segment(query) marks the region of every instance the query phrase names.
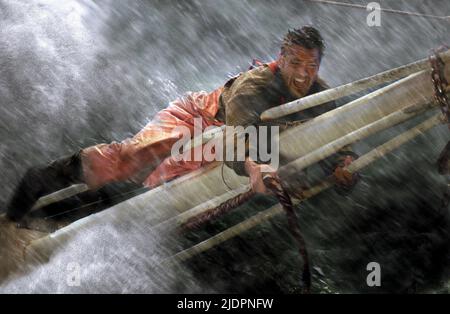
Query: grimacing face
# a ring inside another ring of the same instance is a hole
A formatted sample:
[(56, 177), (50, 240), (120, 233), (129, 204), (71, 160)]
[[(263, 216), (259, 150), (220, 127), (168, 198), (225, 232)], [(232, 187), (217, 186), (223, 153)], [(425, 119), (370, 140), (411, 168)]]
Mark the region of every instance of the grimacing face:
[(298, 98), (305, 96), (317, 78), (320, 65), (320, 56), (318, 48), (308, 49), (298, 45), (295, 45), (286, 49), (284, 54), (279, 57), (278, 64), (283, 79), (291, 94)]

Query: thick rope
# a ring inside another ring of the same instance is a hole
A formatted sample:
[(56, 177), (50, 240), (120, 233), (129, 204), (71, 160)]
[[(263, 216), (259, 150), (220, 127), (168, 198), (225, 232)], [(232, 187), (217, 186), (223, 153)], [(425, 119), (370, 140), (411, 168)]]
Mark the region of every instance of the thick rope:
[[(299, 252), (303, 260), (303, 269), (301, 279), (305, 293), (309, 293), (311, 285), (311, 276), (308, 255), (305, 242), (301, 230), (296, 213), (295, 213), (293, 204), (289, 195), (283, 187), (279, 178), (271, 175), (266, 175), (263, 179), (267, 188), (274, 193), (285, 212), (287, 217), (289, 229), (298, 246)], [(181, 232), (191, 231), (200, 227), (204, 224), (213, 220), (227, 213), (248, 201), (255, 195), (254, 191), (250, 190), (226, 201), (218, 206), (214, 208), (209, 209), (200, 215), (191, 218), (179, 228)]]
[(255, 194), (252, 189), (246, 192), (238, 195), (224, 202), (218, 206), (207, 210), (203, 213), (197, 216), (195, 216), (189, 219), (180, 227), (180, 231), (183, 232), (191, 231), (199, 228), (206, 223), (210, 222), (234, 209), (243, 204), (252, 198)]
[(311, 281), (311, 277), (308, 254), (305, 241), (302, 234), (300, 226), (298, 222), (298, 218), (294, 210), (294, 207), (291, 199), (289, 195), (283, 187), (279, 178), (271, 175), (266, 175), (263, 180), (267, 188), (268, 188), (276, 195), (286, 214), (290, 231), (295, 240), (296, 240), (300, 255), (302, 256), (303, 262), (303, 270), (301, 280), (303, 284), (303, 293), (310, 293)]
[(429, 57), (429, 61), (432, 69), (431, 74), (431, 80), (433, 84), (434, 92), (434, 99), (436, 103), (440, 105), (442, 112), (449, 123), (450, 123), (450, 103), (449, 99), (446, 94), (446, 90), (448, 83), (445, 77), (445, 63), (440, 56), (439, 53), (449, 49), (448, 47), (444, 46), (434, 50), (433, 53)]

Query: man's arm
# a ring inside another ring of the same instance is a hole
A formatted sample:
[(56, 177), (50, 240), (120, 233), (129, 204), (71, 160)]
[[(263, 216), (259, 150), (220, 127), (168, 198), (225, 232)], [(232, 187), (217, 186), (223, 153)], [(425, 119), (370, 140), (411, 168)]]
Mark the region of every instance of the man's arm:
[[(266, 90), (267, 80), (257, 77), (250, 80), (242, 82), (237, 82), (237, 88), (230, 90), (223, 100), (225, 109), (225, 121), (227, 126), (246, 128), (250, 126), (258, 127), (261, 122), (259, 117), (262, 112), (268, 109), (271, 105), (266, 94)], [(232, 135), (225, 133), (225, 148), (229, 147), (233, 147), (233, 160), (226, 160), (226, 149), (224, 149), (225, 156), (224, 160), (226, 165), (235, 171), (235, 173), (241, 176), (248, 176), (253, 190), (258, 193), (269, 194), (269, 192), (264, 185), (262, 177), (263, 173), (270, 173), (275, 176), (275, 170), (264, 164), (260, 164), (248, 157), (248, 152), (250, 148), (248, 138), (245, 139), (245, 161), (237, 161), (237, 150), (238, 141), (235, 140), (237, 136), (233, 133)]]
[[(333, 175), (336, 183), (336, 190), (341, 194), (346, 194), (358, 182), (359, 174), (351, 174), (345, 169), (351, 162), (359, 157), (352, 149), (351, 145), (347, 145), (331, 156), (319, 162), (320, 166), (326, 175)], [(314, 107), (298, 113), (299, 116), (303, 115), (304, 117), (313, 118), (320, 115), (337, 108), (336, 102), (332, 101), (327, 103)], [(313, 94), (329, 88), (329, 87), (324, 81), (319, 78), (313, 87), (314, 89)]]
[[(319, 162), (319, 164), (326, 175), (333, 175), (336, 185), (335, 190), (340, 194), (346, 195), (349, 191), (350, 192), (359, 180), (359, 174), (357, 173), (352, 174), (345, 169), (352, 162), (359, 157), (352, 149), (351, 145), (346, 145), (333, 155)], [(319, 115), (336, 108), (335, 102), (330, 102), (316, 108), (322, 112), (318, 112), (318, 116)]]
[[(267, 77), (253, 76), (249, 76), (243, 79), (235, 82), (229, 91), (225, 92), (222, 99), (225, 110), (225, 124), (230, 127), (241, 127), (245, 129), (250, 126), (258, 127), (261, 122), (259, 117), (262, 112), (271, 106), (266, 96)], [(226, 143), (225, 147), (233, 147), (233, 160), (224, 159), (226, 165), (235, 171), (237, 175), (245, 176), (249, 175), (246, 169), (244, 161), (237, 161), (237, 147), (238, 143), (236, 134), (226, 134)], [(245, 140), (245, 157), (248, 157), (249, 144), (248, 137)]]

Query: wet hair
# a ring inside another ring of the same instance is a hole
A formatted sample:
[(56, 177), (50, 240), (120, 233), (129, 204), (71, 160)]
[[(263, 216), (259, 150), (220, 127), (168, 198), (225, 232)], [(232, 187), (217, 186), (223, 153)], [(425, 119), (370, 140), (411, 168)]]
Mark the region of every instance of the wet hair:
[(283, 41), (281, 47), (281, 55), (285, 55), (287, 48), (298, 45), (307, 49), (318, 49), (320, 59), (322, 58), (325, 47), (323, 39), (319, 31), (315, 28), (311, 26), (304, 26), (298, 29), (288, 30), (287, 34), (284, 36)]

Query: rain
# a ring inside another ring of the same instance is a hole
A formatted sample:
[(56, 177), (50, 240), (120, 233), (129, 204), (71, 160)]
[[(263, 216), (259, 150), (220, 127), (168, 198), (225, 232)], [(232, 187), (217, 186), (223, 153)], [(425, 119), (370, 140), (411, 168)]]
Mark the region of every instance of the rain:
[[(287, 30), (309, 24), (320, 30), (327, 44), (320, 68), (320, 77), (334, 87), (428, 57), (432, 49), (450, 43), (450, 20), (381, 11), (380, 26), (368, 26), (366, 9), (295, 0), (230, 0), (148, 1), (88, 0), (0, 0), (0, 181), (0, 213), (4, 211), (15, 186), (29, 167), (39, 165), (99, 143), (119, 142), (134, 135), (172, 101), (190, 91), (212, 91), (240, 72), (246, 71), (254, 58), (269, 63), (277, 58), (281, 41)], [(297, 293), (301, 292), (300, 274), (302, 262), (284, 215), (279, 215), (251, 229), (181, 263), (166, 262), (172, 254), (202, 241), (277, 203), (273, 198), (258, 196), (236, 210), (196, 231), (180, 236), (167, 221), (177, 213), (176, 196), (165, 192), (163, 186), (150, 191), (152, 198), (144, 198), (146, 190), (136, 186), (118, 183), (86, 195), (84, 200), (74, 199), (68, 206), (76, 209), (83, 202), (104, 201), (94, 214), (83, 219), (72, 211), (76, 221), (55, 233), (60, 238), (53, 251), (42, 253), (46, 258), (37, 258), (25, 263), (20, 256), (8, 256), (7, 245), (0, 247), (0, 258), (9, 261), (0, 272), (0, 293)], [(440, 124), (360, 171), (360, 181), (349, 194), (341, 195), (330, 189), (298, 206), (297, 213), (310, 256), (312, 271), (312, 293), (448, 293), (450, 289), (450, 225), (448, 204), (443, 205), (450, 177), (437, 174), (436, 160), (450, 138), (447, 126)], [(379, 2), (383, 8), (449, 17), (450, 1), (384, 0)], [(353, 144), (354, 151), (361, 155), (411, 127), (413, 120)], [(372, 287), (367, 284), (368, 263), (377, 262), (381, 268), (381, 286)], [(366, 91), (337, 100), (339, 106), (364, 95)], [(168, 211), (156, 217), (150, 209), (166, 204)], [(68, 209), (53, 207), (49, 216)], [(198, 189), (215, 189), (206, 183)]]

